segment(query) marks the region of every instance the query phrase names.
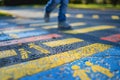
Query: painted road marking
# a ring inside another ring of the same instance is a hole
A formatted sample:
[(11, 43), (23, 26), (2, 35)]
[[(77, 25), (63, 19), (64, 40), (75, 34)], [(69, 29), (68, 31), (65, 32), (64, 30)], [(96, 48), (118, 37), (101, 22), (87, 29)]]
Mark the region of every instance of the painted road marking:
[(91, 80), (86, 73), (86, 70), (81, 70), (79, 66), (75, 65), (73, 66), (72, 67), (73, 72), (74, 70), (73, 77), (77, 77), (77, 76), (82, 80)]
[(43, 43), (43, 44), (51, 47), (55, 47), (64, 45), (71, 44), (79, 42), (80, 42), (84, 41), (82, 39), (72, 38), (68, 38), (70, 39), (66, 39), (53, 41)]
[(42, 53), (47, 54), (51, 53), (47, 50), (41, 47), (40, 46), (33, 43), (28, 44), (29, 46), (29, 48), (33, 48), (37, 50)]
[(82, 14), (78, 14), (77, 13), (76, 18), (83, 18), (85, 16)]
[(0, 51), (0, 58), (4, 58), (14, 56), (18, 55), (17, 54), (13, 49), (11, 50)]
[(10, 45), (19, 44), (30, 42), (32, 42), (36, 41), (49, 39), (63, 37), (61, 35), (55, 34), (47, 34), (49, 35), (38, 36), (26, 38), (13, 40), (0, 42), (0, 46), (6, 46)]
[(103, 40), (105, 40), (113, 42), (119, 42), (120, 40), (120, 34), (116, 34), (109, 36), (100, 38)]
[(18, 64), (16, 64), (14, 65), (1, 68), (0, 69), (0, 79), (3, 80), (7, 80), (12, 78), (13, 79), (18, 79), (28, 75), (32, 75), (40, 72), (43, 71), (59, 66), (63, 65), (63, 64), (71, 62), (79, 59), (85, 57), (92, 56), (94, 54), (98, 54), (96, 53), (104, 51), (112, 47), (111, 45), (107, 45), (98, 43), (94, 43), (96, 44), (93, 44), (83, 47), (73, 50), (72, 50), (58, 54), (57, 54), (50, 56), (42, 58), (35, 60), (30, 61)]
[(22, 48), (20, 49), (19, 50), (21, 54), (21, 58), (23, 59), (27, 59), (28, 58), (28, 54), (32, 53), (30, 52), (25, 50), (25, 49)]
[(30, 24), (39, 23), (43, 23), (45, 21), (43, 20), (37, 21), (31, 20), (29, 21), (20, 21), (16, 23), (19, 24)]
[(93, 15), (92, 18), (95, 19), (99, 19), (99, 16), (97, 15)]
[(12, 38), (16, 38), (14, 39), (19, 38), (19, 36), (15, 34), (7, 34)]
[(71, 14), (66, 14), (67, 17), (71, 17)]
[[(77, 26), (79, 26), (86, 25), (86, 23), (82, 22), (75, 22), (77, 23), (73, 23), (69, 24), (74, 27)], [(59, 26), (55, 25), (51, 25), (53, 26), (44, 26), (41, 28), (45, 29), (49, 29), (56, 28)]]
[(25, 28), (23, 29), (17, 29), (11, 30), (7, 31), (9, 30), (3, 31), (3, 33), (13, 33), (20, 32), (29, 31), (36, 30), (36, 28)]
[(104, 74), (110, 78), (111, 78), (115, 75), (112, 73), (111, 73), (109, 69), (105, 68), (102, 67), (98, 65), (94, 65), (90, 62), (86, 62), (86, 65), (91, 67), (94, 73), (95, 72), (99, 72), (103, 74)]
[(73, 30), (63, 31), (65, 33), (73, 34), (84, 33), (96, 31), (101, 30), (110, 29), (117, 28), (114, 26), (104, 25), (106, 26), (102, 25), (104, 26), (98, 26), (86, 28)]
[(0, 27), (0, 31), (6, 30), (10, 30), (19, 29), (24, 29), (24, 26), (13, 26), (15, 27), (11, 26), (13, 27), (1, 28)]
[(119, 20), (120, 19), (119, 16), (115, 15), (113, 15), (110, 17), (114, 20)]
[(48, 23), (44, 23), (32, 24), (28, 25), (31, 27), (35, 27), (38, 26), (36, 27), (40, 26), (53, 25), (57, 25), (57, 22), (52, 22)]

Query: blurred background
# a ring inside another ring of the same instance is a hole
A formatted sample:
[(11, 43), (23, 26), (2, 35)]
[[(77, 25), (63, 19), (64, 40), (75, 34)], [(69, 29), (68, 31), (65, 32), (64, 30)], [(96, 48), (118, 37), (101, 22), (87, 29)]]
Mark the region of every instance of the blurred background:
[[(74, 8), (98, 8), (96, 9), (101, 8), (111, 8), (120, 9), (120, 0), (70, 0), (70, 2), (69, 7)], [(0, 0), (0, 6), (11, 6), (26, 5), (34, 5), (41, 6), (47, 3), (48, 0)], [(74, 5), (75, 4), (77, 5)]]

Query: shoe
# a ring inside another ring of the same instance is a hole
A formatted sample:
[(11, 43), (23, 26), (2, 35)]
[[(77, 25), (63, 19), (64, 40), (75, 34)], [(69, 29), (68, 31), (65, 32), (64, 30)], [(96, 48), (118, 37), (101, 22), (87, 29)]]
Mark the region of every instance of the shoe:
[(50, 14), (45, 12), (44, 19), (45, 22), (49, 22), (50, 20)]
[(72, 28), (68, 23), (64, 22), (59, 22), (58, 25), (58, 29), (61, 30), (72, 30)]

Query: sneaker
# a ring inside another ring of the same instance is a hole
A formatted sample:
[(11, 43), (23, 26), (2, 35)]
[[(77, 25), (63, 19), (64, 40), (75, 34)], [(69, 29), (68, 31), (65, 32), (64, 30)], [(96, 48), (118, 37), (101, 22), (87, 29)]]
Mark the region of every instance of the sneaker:
[(71, 30), (72, 28), (68, 23), (64, 22), (60, 22), (59, 24), (58, 22), (58, 29), (61, 30)]
[(44, 19), (45, 22), (49, 22), (50, 20), (50, 14), (49, 13), (45, 13), (44, 18)]

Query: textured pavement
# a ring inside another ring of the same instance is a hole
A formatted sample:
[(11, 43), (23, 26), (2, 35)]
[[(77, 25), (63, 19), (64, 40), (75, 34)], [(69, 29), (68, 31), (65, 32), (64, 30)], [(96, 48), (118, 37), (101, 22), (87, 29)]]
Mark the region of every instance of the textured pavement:
[(0, 17), (0, 80), (120, 80), (120, 11), (104, 10), (105, 11), (99, 10), (88, 10), (72, 9), (68, 9), (68, 15), (67, 13), (68, 21), (72, 26), (73, 30), (63, 31), (58, 30), (57, 27), (57, 13), (58, 9), (54, 10), (52, 14), (51, 15), (51, 20), (49, 23), (45, 23), (43, 19), (43, 15), (44, 13), (43, 8), (36, 7), (0, 7), (0, 10), (8, 12), (12, 14), (14, 14), (14, 16), (20, 16), (18, 17)]

